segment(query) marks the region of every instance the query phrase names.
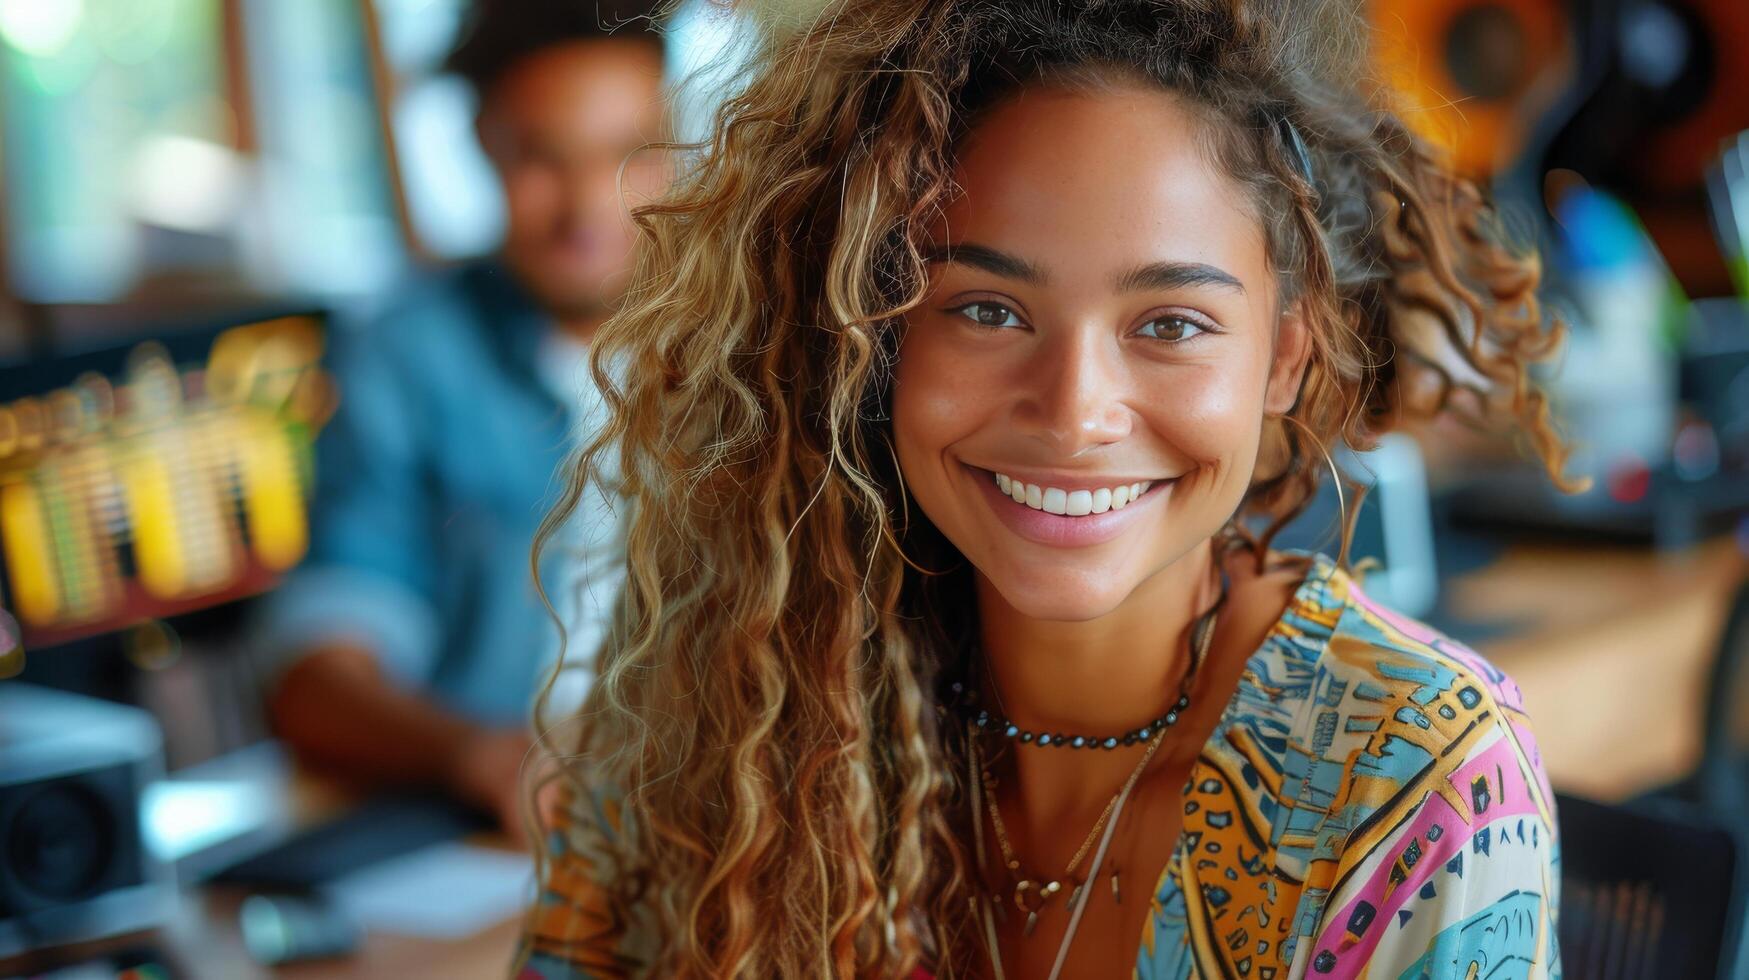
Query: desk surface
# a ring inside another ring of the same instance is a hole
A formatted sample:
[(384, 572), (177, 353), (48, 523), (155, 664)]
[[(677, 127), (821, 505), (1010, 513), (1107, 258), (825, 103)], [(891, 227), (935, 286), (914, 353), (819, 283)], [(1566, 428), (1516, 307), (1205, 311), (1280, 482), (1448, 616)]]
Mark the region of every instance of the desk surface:
[(191, 977), (230, 980), (375, 980), (404, 977), (486, 979), (507, 976), (520, 923), (514, 918), (460, 941), (442, 941), (377, 933), (369, 933), (356, 951), (345, 958), (308, 962), (271, 970), (256, 963), (245, 950), (237, 924), (237, 911), (245, 892), (231, 888), (209, 888), (190, 894), (183, 913), (167, 933), (168, 944)]
[[(1517, 624), (1509, 637), (1478, 648), (1522, 686), (1545, 762), (1558, 788), (1603, 799), (1621, 798), (1678, 780), (1698, 761), (1705, 680), (1731, 591), (1749, 572), (1749, 560), (1727, 539), (1673, 557), (1620, 548), (1515, 546), (1489, 567), (1445, 584), (1452, 610), (1461, 617)], [(376, 933), (368, 935), (360, 949), (348, 958), (267, 970), (248, 957), (237, 926), (238, 890), (213, 887), (190, 892), (175, 922), (161, 937), (191, 976), (244, 980), (265, 977), (304, 980), (398, 977), (461, 978), (505, 976), (520, 923), (512, 919), (459, 942), (443, 942)], [(306, 818), (345, 804), (331, 783), (301, 773), (293, 790)], [(140, 944), (137, 937), (91, 946), (92, 951)]]
[[(209, 884), (184, 890), (168, 925), (156, 931), (76, 944), (0, 960), (0, 977), (30, 974), (147, 949), (180, 977), (195, 980), (343, 980), (411, 977), (428, 978), (488, 978), (507, 976), (521, 924), (515, 915), (473, 935), (453, 941), (369, 931), (348, 956), (271, 968), (254, 961), (244, 945), (238, 913), (250, 890), (242, 886)], [(265, 783), (274, 783), (276, 804), (287, 810), (286, 829), (316, 825), (356, 804), (358, 796), (338, 782), (299, 767), (286, 765), (279, 751), (260, 753), (261, 746), (217, 762), (234, 775), (250, 769)], [(499, 834), (477, 834), (466, 838), (467, 843), (490, 847), (508, 846)]]
[(238, 910), (246, 892), (240, 888), (212, 886), (188, 891), (170, 924), (156, 933), (117, 937), (0, 960), (0, 976), (28, 975), (149, 946), (166, 959), (179, 977), (203, 980), (377, 980), (406, 977), (467, 980), (507, 977), (521, 923), (514, 917), (461, 940), (444, 941), (374, 932), (366, 935), (358, 948), (346, 957), (306, 962), (274, 969), (260, 965), (246, 951), (238, 924)]
[(1706, 686), (1732, 592), (1749, 572), (1749, 562), (1731, 539), (1722, 539), (1672, 556), (1625, 548), (1514, 546), (1496, 563), (1445, 585), (1452, 609), (1461, 616), (1517, 623), (1507, 637), (1477, 646), (1489, 660), (1513, 677), (1523, 690), (1545, 764), (1557, 789), (1604, 800), (1618, 800), (1676, 782), (1693, 769), (1700, 758)]

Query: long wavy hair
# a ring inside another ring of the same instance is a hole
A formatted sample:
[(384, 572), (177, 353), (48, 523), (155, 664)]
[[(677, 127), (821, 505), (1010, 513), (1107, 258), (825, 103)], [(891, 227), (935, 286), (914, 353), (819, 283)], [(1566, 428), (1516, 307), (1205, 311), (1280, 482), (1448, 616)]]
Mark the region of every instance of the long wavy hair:
[(1486, 198), (1407, 128), (1365, 70), (1367, 28), (1349, 0), (836, 0), (808, 16), (767, 12), (756, 65), (668, 196), (634, 214), (643, 234), (627, 299), (594, 341), (593, 372), (609, 413), (567, 472), (569, 492), (541, 532), (548, 539), (591, 482), (611, 473), (625, 512), (626, 579), (586, 702), (559, 746), (557, 771), (591, 792), (611, 789), (629, 833), (612, 836), (616, 874), (600, 886), (616, 915), (655, 931), (660, 959), (637, 967), (663, 977), (903, 976), (923, 962), (945, 978), (973, 971), (964, 740), (939, 715), (938, 685), (960, 662), (976, 616), (964, 562), (907, 500), (893, 454), (886, 406), (903, 314), (925, 294), (922, 233), (954, 193), (954, 147), (987, 109), (1026, 85), (1150, 84), (1177, 96), (1208, 120), (1211, 152), (1258, 215), (1285, 300), (1303, 302), (1314, 345), (1291, 425), (1268, 424), (1260, 473), (1238, 516), (1261, 515), (1269, 530), (1245, 538), (1259, 552), (1317, 488), (1326, 444), (1366, 448), (1398, 424), (1450, 410), (1517, 428), (1559, 484), (1565, 455), (1528, 368), (1555, 351), (1561, 334), (1537, 304), (1538, 261), (1509, 242)]

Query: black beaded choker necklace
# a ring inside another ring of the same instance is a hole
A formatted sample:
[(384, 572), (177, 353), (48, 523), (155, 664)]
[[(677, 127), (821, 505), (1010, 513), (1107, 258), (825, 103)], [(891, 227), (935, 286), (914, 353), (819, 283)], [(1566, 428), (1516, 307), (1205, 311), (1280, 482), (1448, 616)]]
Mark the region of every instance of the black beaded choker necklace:
[(1120, 736), (1091, 736), (1031, 731), (1023, 729), (986, 709), (974, 709), (974, 705), (961, 705), (957, 710), (980, 730), (997, 734), (1011, 740), (1043, 747), (1112, 749), (1146, 742), (1161, 729), (1173, 726), (1191, 703), (1189, 694), (1181, 694), (1174, 706), (1165, 713), (1139, 729), (1127, 732)]
[(1225, 602), (1228, 580), (1223, 569), (1220, 598), (1199, 619), (1194, 630), (1190, 664), (1181, 683), (1179, 697), (1164, 713), (1138, 729), (1121, 734), (1105, 736), (1040, 732), (1023, 729), (989, 708), (979, 704), (980, 699), (975, 687), (959, 681), (952, 682), (950, 689), (954, 710), (978, 729), (1018, 743), (1044, 747), (1111, 750), (1119, 747), (1146, 743), (1157, 733), (1176, 724), (1191, 704), (1190, 690), (1211, 642), (1216, 615)]

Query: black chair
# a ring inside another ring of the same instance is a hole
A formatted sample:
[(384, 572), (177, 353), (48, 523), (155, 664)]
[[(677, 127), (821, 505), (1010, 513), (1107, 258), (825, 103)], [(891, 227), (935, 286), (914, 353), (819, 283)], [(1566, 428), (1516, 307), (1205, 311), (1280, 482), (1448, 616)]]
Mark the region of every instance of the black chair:
[(1563, 975), (1569, 980), (1705, 980), (1734, 977), (1738, 931), (1737, 837), (1699, 807), (1673, 800), (1619, 807), (1562, 795), (1556, 800), (1561, 839), (1561, 891), (1558, 920)]

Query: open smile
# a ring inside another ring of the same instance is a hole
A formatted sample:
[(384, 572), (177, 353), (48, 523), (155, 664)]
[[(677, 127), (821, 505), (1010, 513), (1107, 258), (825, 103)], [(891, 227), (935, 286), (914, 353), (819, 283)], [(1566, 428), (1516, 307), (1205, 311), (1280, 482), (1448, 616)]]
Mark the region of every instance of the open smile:
[(1077, 479), (1041, 477), (1035, 481), (962, 463), (999, 520), (1019, 536), (1035, 543), (1061, 547), (1084, 547), (1114, 540), (1146, 513), (1156, 510), (1169, 497), (1179, 478), (1138, 480), (1098, 477)]
[(1025, 482), (998, 472), (993, 475), (998, 488), (1016, 502), (1047, 513), (1075, 517), (1104, 513), (1114, 509), (1123, 509), (1133, 500), (1138, 500), (1153, 486), (1153, 481), (1141, 481), (1084, 489), (1068, 489)]

